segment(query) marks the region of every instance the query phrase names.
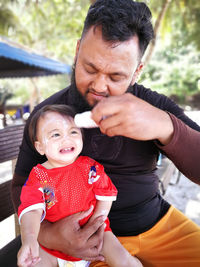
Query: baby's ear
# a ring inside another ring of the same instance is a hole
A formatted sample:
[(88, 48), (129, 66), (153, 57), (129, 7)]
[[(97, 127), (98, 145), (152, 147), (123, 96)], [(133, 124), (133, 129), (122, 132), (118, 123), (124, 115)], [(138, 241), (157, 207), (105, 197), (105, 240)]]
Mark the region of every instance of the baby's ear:
[(40, 153), (42, 155), (44, 155), (44, 150), (42, 145), (39, 141), (35, 141), (35, 148), (39, 154)]

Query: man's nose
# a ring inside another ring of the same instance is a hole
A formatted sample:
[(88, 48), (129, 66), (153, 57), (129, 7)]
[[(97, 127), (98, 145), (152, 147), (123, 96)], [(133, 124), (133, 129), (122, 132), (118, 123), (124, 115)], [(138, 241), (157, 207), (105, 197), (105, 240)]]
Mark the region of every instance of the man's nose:
[(94, 90), (95, 91), (100, 93), (101, 92), (106, 92), (108, 89), (107, 81), (105, 75), (100, 75), (102, 74), (98, 75), (94, 78), (93, 84), (92, 82), (92, 87)]

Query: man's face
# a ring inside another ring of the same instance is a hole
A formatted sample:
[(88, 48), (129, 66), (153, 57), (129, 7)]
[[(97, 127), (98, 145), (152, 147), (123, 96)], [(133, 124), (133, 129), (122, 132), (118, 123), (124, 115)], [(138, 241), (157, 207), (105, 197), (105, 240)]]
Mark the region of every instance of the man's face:
[(94, 106), (98, 102), (104, 98), (110, 96), (122, 95), (126, 92), (129, 86), (134, 84), (141, 66), (139, 63), (139, 49), (138, 38), (135, 36), (128, 41), (112, 44), (114, 43), (107, 42), (102, 39), (102, 33), (100, 28), (98, 26), (94, 31), (92, 27), (84, 36), (80, 42), (77, 45), (76, 55), (75, 76), (76, 85), (78, 90), (88, 103), (90, 106)]

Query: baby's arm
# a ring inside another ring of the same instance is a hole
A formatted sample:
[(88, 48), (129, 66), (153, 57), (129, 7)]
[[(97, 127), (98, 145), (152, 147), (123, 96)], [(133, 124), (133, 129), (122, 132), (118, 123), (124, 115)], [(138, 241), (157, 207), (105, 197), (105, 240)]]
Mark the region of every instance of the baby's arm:
[(91, 218), (89, 219), (92, 220), (93, 220), (98, 217), (103, 215), (105, 216), (105, 220), (108, 215), (112, 205), (112, 201), (103, 201), (97, 200), (96, 206), (93, 214)]
[(105, 258), (106, 263), (111, 267), (143, 267), (142, 263), (139, 260), (139, 259), (131, 255), (122, 245), (117, 238), (111, 231), (108, 231), (104, 233), (104, 238), (103, 243), (102, 254)]
[(39, 232), (40, 226), (41, 217), (43, 212), (43, 209), (39, 209), (35, 210), (32, 210), (22, 215), (21, 220), (21, 234), (22, 246), (18, 254), (18, 266), (23, 267), (29, 266), (30, 264), (34, 265), (38, 263), (40, 261), (39, 254), (39, 245), (37, 240)]
[[(139, 260), (135, 257), (130, 254), (129, 253), (121, 244), (118, 240), (116, 236), (110, 231), (108, 231), (104, 233), (104, 238), (102, 251), (101, 252), (109, 266), (120, 267), (126, 266), (133, 267), (141, 267), (143, 266)], [(95, 208), (94, 213), (90, 219), (90, 220), (94, 220), (96, 218), (101, 215), (108, 216), (112, 203), (112, 201), (103, 201), (97, 200), (97, 203)]]

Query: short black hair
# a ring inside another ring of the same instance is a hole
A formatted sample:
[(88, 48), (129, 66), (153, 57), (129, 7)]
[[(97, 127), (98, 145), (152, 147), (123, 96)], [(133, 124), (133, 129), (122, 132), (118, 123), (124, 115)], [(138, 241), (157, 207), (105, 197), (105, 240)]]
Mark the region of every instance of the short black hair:
[(71, 106), (58, 104), (54, 104), (50, 105), (46, 105), (41, 108), (35, 112), (33, 116), (31, 118), (30, 123), (28, 128), (29, 136), (31, 142), (33, 146), (34, 148), (35, 146), (35, 141), (37, 141), (37, 125), (40, 118), (44, 117), (47, 112), (55, 112), (68, 117), (74, 118), (75, 114), (75, 112)]
[(96, 27), (100, 26), (102, 30), (102, 36), (105, 41), (112, 42), (121, 42), (126, 41), (136, 35), (139, 40), (140, 56), (142, 57), (149, 43), (154, 37), (153, 27), (151, 21), (151, 12), (145, 3), (132, 1), (133, 0), (98, 0), (93, 4), (91, 5), (89, 9), (85, 20), (83, 29), (82, 38), (92, 26)]

